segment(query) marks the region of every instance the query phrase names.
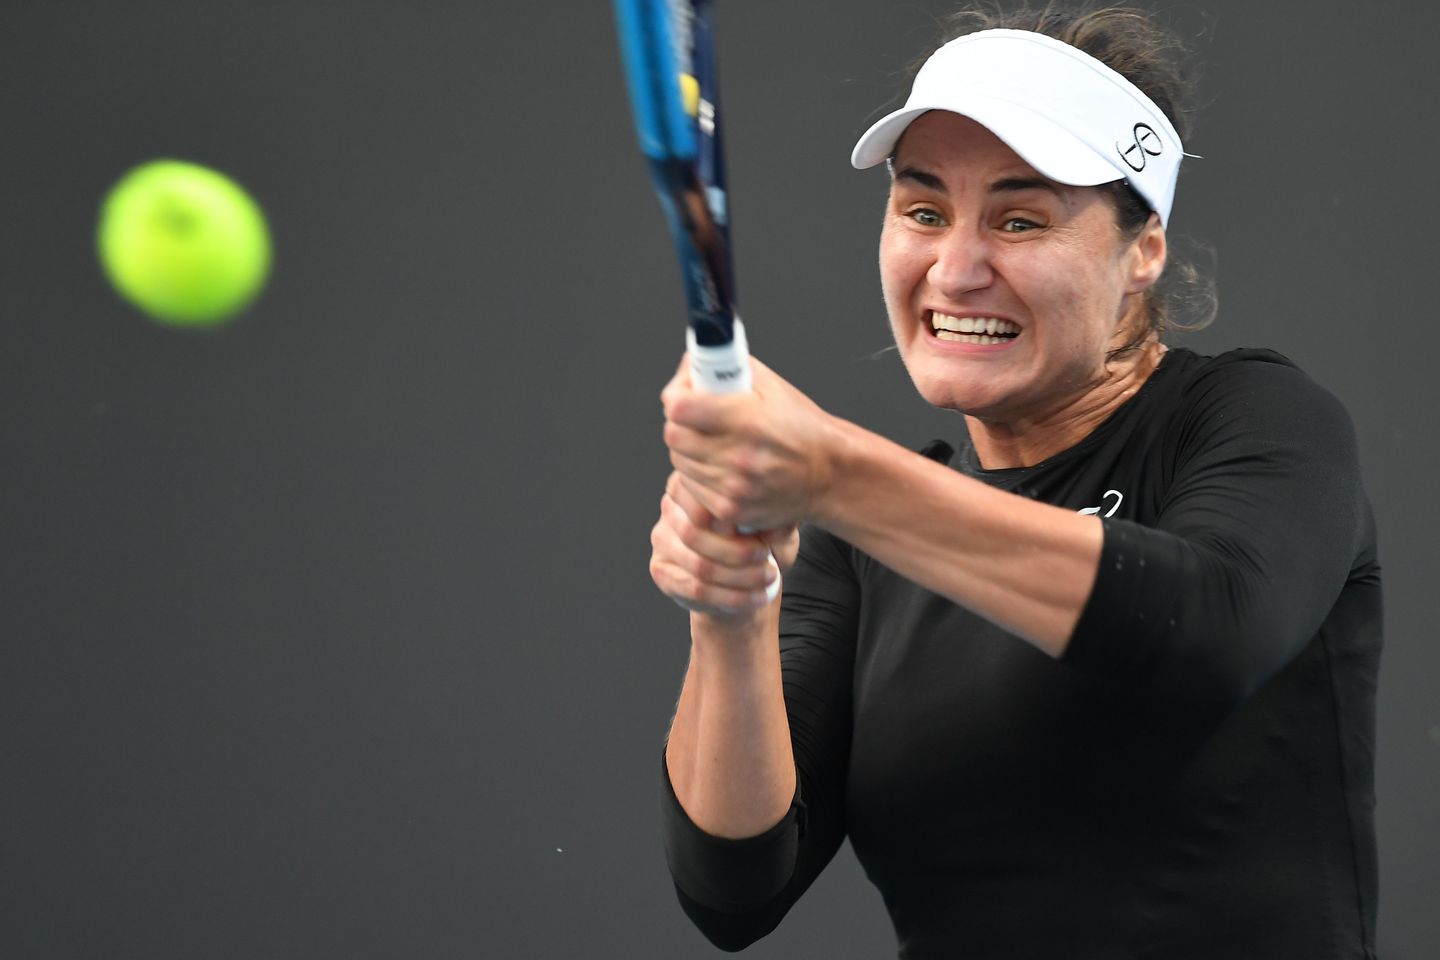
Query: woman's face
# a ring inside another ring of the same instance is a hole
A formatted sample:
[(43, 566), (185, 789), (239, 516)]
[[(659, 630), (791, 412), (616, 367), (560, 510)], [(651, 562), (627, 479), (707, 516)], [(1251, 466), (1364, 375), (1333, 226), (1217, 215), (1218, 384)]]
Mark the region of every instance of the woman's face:
[(899, 143), (880, 247), (882, 283), (892, 329), (902, 358), (921, 395), (932, 404), (998, 422), (1045, 421), (1085, 404), (1086, 395), (1105, 378), (1106, 353), (1129, 342), (1144, 321), (1143, 292), (1157, 280), (1166, 255), (1163, 231), (1155, 217), (1135, 241), (1122, 238), (1112, 203), (1095, 187), (1069, 187), (1044, 178), (982, 125), (953, 113), (933, 111), (912, 122)]

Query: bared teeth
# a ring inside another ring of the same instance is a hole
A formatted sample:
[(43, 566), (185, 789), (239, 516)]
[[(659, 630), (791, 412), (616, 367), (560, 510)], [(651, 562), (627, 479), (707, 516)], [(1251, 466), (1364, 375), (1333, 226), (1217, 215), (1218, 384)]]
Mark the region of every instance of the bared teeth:
[[(945, 333), (965, 335), (979, 335), (992, 340), (998, 336), (1004, 339), (1012, 338), (1021, 332), (1019, 326), (1007, 320), (990, 317), (959, 317), (935, 312), (931, 312), (931, 325), (938, 335)], [(953, 340), (959, 337), (945, 336), (941, 339)], [(963, 342), (979, 342), (967, 339)]]

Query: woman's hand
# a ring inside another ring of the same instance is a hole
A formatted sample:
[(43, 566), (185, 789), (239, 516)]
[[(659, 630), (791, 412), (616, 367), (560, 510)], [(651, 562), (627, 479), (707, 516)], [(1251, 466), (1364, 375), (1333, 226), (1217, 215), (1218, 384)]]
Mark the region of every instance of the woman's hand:
[(809, 517), (832, 483), (838, 433), (834, 420), (809, 398), (752, 357), (753, 389), (751, 393), (724, 395), (701, 393), (692, 385), (688, 362), (684, 362), (661, 394), (666, 416), (664, 438), (683, 487), (708, 516), (743, 530), (790, 528)]
[(733, 525), (717, 520), (686, 488), (677, 472), (670, 474), (661, 502), (659, 519), (652, 530), (651, 577), (662, 591), (688, 610), (724, 619), (750, 618), (770, 604), (766, 589), (794, 562), (798, 549), (798, 530), (792, 526), (740, 535)]

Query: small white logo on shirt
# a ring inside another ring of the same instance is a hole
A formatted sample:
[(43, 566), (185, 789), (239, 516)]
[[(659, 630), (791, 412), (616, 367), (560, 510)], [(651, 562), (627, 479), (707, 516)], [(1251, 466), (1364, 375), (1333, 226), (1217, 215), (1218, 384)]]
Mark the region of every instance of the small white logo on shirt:
[(1112, 489), (1106, 491), (1102, 499), (1102, 504), (1098, 506), (1082, 508), (1077, 512), (1081, 515), (1100, 515), (1106, 518), (1113, 516), (1119, 508), (1125, 496), (1118, 491)]

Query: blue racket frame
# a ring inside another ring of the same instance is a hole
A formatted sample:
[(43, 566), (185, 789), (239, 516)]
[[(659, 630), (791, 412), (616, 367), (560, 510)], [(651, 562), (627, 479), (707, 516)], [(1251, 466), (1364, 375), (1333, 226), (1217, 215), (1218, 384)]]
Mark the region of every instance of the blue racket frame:
[[(614, 0), (621, 49), (638, 137), (673, 238), (681, 268), (694, 342), (703, 347), (722, 347), (734, 341), (735, 312), (727, 201), (720, 130), (717, 123), (718, 103), (711, 9), (709, 0)], [(685, 107), (680, 74), (692, 75), (698, 86), (697, 108), (693, 116)]]

